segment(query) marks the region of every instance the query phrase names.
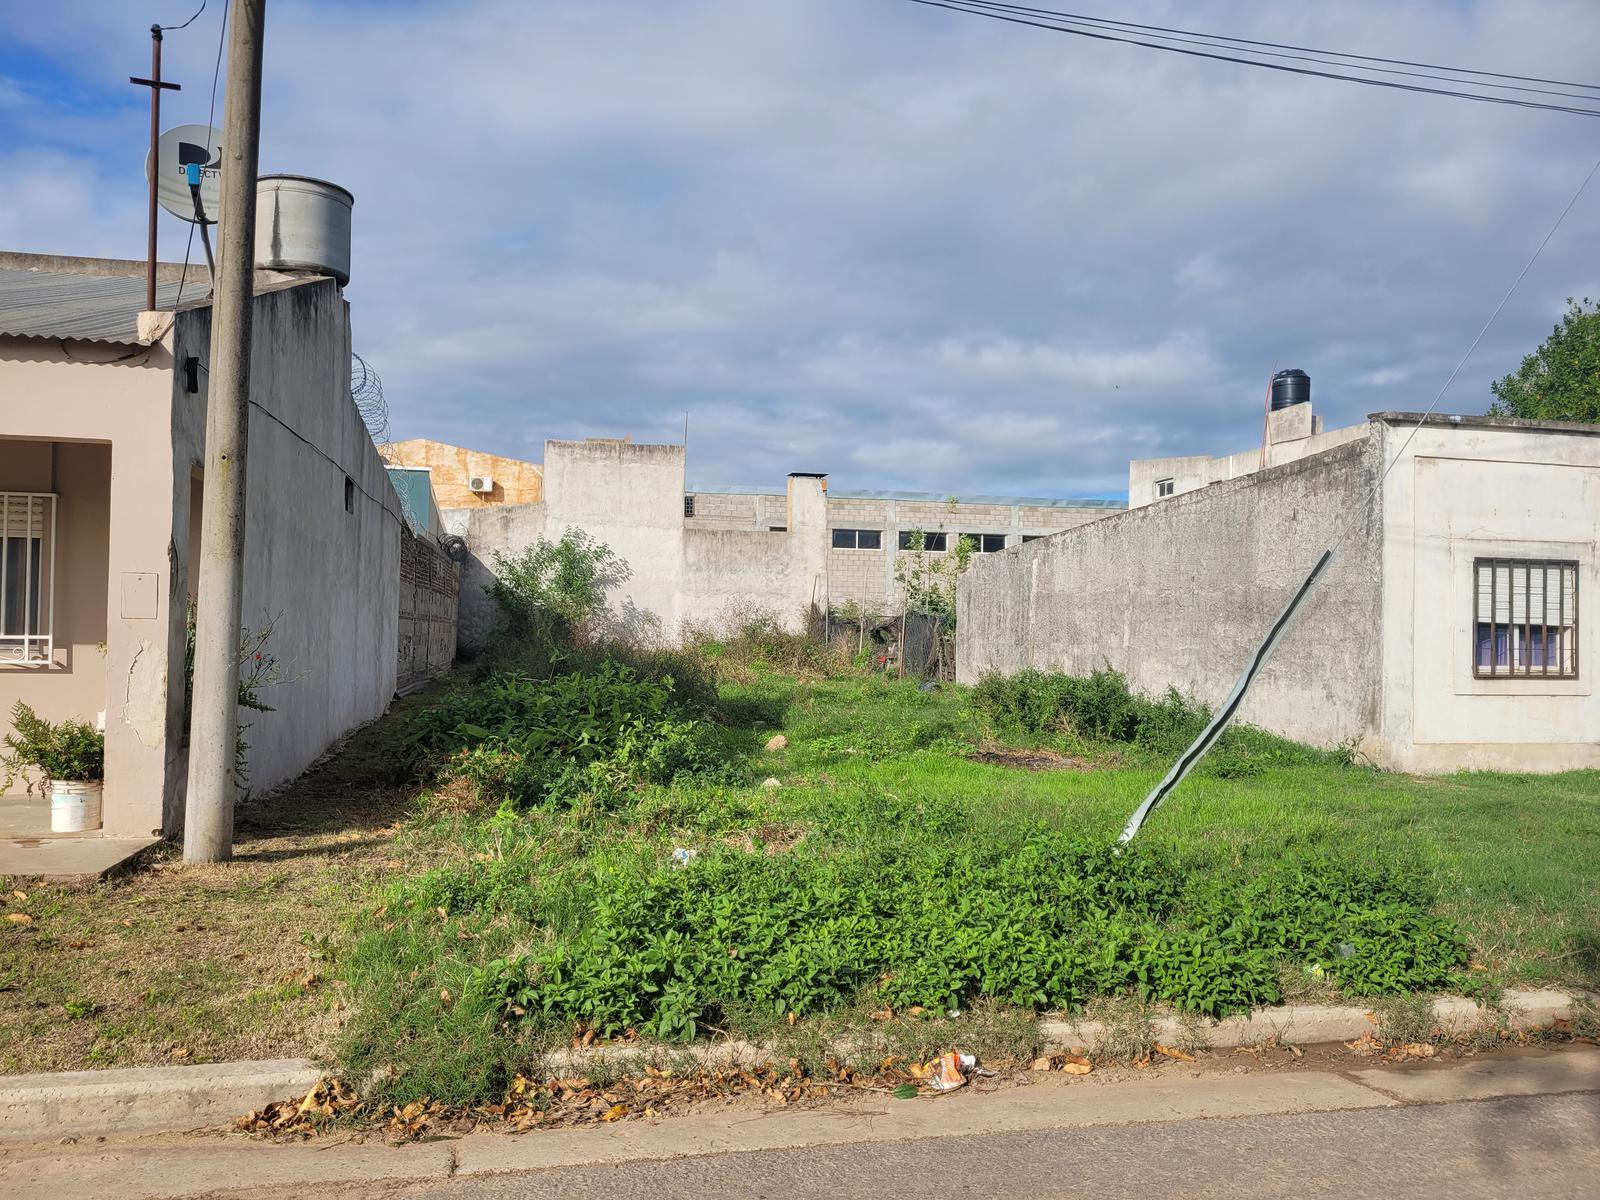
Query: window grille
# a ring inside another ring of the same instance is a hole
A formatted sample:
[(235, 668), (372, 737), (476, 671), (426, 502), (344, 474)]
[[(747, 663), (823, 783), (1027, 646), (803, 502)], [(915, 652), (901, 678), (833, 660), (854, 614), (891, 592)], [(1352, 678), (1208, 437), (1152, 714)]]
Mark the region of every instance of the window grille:
[(695, 495), (684, 495), (684, 518), (692, 518), (695, 516)]
[(0, 663), (47, 664), (53, 661), (53, 611), (56, 496), (48, 493), (0, 492)]
[(1474, 675), (1478, 677), (1540, 677), (1575, 678), (1578, 674), (1578, 597), (1577, 562), (1561, 560), (1475, 559)]

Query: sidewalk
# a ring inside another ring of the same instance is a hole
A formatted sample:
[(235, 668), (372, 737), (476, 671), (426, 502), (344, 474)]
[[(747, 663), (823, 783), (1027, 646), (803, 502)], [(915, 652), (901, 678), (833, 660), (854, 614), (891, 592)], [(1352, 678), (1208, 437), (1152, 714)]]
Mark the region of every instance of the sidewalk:
[[(403, 1184), (407, 1195), (453, 1197), (606, 1192), (673, 1195), (736, 1166), (725, 1191), (705, 1186), (700, 1195), (841, 1193), (839, 1178), (823, 1187), (826, 1174), (857, 1163), (864, 1194), (958, 1194), (959, 1162), (944, 1155), (1008, 1137), (1042, 1155), (1069, 1133), (1085, 1146), (1116, 1138), (1171, 1138), (1204, 1147), (1230, 1128), (1277, 1129), (1276, 1137), (1312, 1136), (1324, 1154), (1341, 1128), (1368, 1141), (1386, 1136), (1403, 1148), (1413, 1124), (1446, 1139), (1453, 1122), (1490, 1120), (1488, 1103), (1510, 1105), (1493, 1118), (1529, 1135), (1586, 1124), (1588, 1137), (1565, 1139), (1585, 1172), (1600, 1170), (1600, 1151), (1593, 1136), (1600, 1113), (1600, 1048), (1576, 1046), (1503, 1052), (1477, 1059), (1363, 1067), (1106, 1082), (1052, 1075), (996, 1092), (904, 1101), (873, 1095), (848, 1104), (805, 1110), (735, 1108), (646, 1123), (512, 1135), (482, 1134), (398, 1147), (337, 1136), (284, 1146), (219, 1134), (9, 1147), (0, 1151), (0, 1193), (12, 1200), (56, 1200), (63, 1195), (115, 1195), (124, 1200), (168, 1200), (214, 1194), (265, 1195), (287, 1187), (333, 1189), (340, 1196), (392, 1195)], [(923, 1190), (914, 1178), (865, 1185), (875, 1163), (926, 1161), (932, 1187)], [(791, 1187), (785, 1177), (797, 1152), (817, 1160), (816, 1187)], [(1202, 1138), (1150, 1129), (1201, 1121), (1223, 1122)], [(1014, 1194), (1048, 1194), (1067, 1176), (1051, 1181), (1022, 1177)], [(1418, 1116), (1417, 1109), (1478, 1105), (1451, 1118)], [(1551, 1098), (1542, 1117), (1508, 1098)], [(970, 1194), (1005, 1190), (967, 1177)], [(1368, 1148), (1350, 1145), (1352, 1161), (1367, 1161)], [(1287, 1144), (1263, 1148), (1279, 1158), (1292, 1150)]]

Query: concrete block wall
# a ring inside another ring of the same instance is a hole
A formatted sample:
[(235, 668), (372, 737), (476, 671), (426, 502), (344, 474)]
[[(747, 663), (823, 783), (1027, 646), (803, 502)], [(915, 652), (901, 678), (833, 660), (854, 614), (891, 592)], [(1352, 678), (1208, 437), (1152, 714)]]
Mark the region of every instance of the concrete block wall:
[(1241, 719), (1297, 739), (1329, 747), (1351, 741), (1370, 744), (1378, 715), (1381, 669), (1381, 509), (1373, 494), (1381, 459), (1381, 440), (1372, 436), (1320, 455), (1125, 513), (976, 560), (958, 590), (957, 673), (964, 683), (1029, 667), (1083, 675), (1107, 664), (1125, 673), (1134, 689), (1153, 696), (1172, 686), (1214, 707), (1224, 699), (1254, 648), (1317, 558), (1354, 521), (1354, 527), (1245, 702)]
[[(259, 791), (301, 773), (343, 732), (383, 714), (395, 692), (399, 637), (401, 508), (382, 460), (350, 396), (350, 333), (347, 303), (333, 279), (321, 279), (260, 293), (255, 298), (243, 622), (251, 630), (274, 627), (268, 647), (280, 662), (283, 679), (264, 696), (275, 711), (248, 715), (250, 787)], [(173, 595), (188, 590), (191, 474), (204, 465), (206, 371), (198, 395), (184, 392), (182, 371), (174, 373), (172, 419), (172, 511)], [(186, 756), (182, 750), (182, 623), (174, 603), (167, 683), (168, 829), (180, 821)], [(180, 313), (173, 332), (175, 358), (209, 356), (210, 308)]]
[(432, 536), (400, 530), (400, 573), (398, 642), (396, 691), (403, 695), (446, 673), (454, 662), (457, 640), (460, 567), (448, 558)]

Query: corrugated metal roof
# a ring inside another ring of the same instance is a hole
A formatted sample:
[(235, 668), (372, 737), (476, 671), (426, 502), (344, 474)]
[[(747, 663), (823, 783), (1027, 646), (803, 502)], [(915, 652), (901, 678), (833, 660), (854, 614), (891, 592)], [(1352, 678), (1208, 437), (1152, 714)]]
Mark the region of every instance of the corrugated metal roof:
[[(142, 277), (69, 274), (34, 270), (0, 269), (0, 335), (53, 338), (127, 344), (137, 344), (137, 314), (145, 308), (145, 281)], [(180, 284), (157, 282), (157, 305), (170, 308), (176, 301)], [(198, 301), (206, 295), (205, 274), (184, 286), (189, 296)]]
[[(1084, 508), (1122, 510), (1127, 508), (1126, 500), (1097, 498), (1050, 498), (963, 494), (957, 494), (953, 499), (960, 504), (1035, 507), (1040, 508)], [(946, 503), (952, 499), (949, 493), (829, 488), (827, 493), (830, 499), (850, 499)], [(786, 496), (787, 488), (767, 485), (722, 485), (685, 488), (687, 494), (773, 496)]]

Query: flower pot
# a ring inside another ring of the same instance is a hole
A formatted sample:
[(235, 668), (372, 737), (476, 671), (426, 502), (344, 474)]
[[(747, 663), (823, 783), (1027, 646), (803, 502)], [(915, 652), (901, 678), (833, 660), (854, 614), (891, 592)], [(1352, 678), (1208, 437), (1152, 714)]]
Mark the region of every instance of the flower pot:
[(80, 781), (52, 780), (50, 786), (51, 810), (51, 830), (56, 833), (82, 832), (99, 829), (101, 825), (102, 781)]

